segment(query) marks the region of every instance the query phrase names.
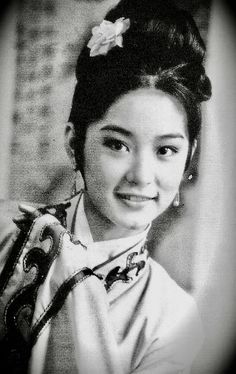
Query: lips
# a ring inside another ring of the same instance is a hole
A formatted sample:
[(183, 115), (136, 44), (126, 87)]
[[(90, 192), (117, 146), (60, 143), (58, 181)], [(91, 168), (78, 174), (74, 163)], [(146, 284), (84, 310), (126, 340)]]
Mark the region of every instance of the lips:
[(132, 202), (140, 203), (149, 201), (158, 199), (156, 198), (159, 196), (157, 195), (154, 197), (142, 195), (131, 194), (121, 193), (116, 193), (119, 198)]

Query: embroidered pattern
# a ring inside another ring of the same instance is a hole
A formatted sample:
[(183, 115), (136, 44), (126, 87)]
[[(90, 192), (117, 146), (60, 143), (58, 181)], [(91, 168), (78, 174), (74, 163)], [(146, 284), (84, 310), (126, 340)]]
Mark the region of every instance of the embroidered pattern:
[(62, 225), (62, 226), (66, 228), (67, 226), (67, 214), (66, 209), (68, 209), (71, 205), (71, 203), (69, 201), (65, 203), (61, 203), (56, 205), (52, 205), (44, 207), (37, 209), (43, 214), (50, 214), (56, 217)]
[(145, 266), (145, 261), (143, 260), (137, 262), (133, 262), (133, 259), (139, 254), (136, 252), (132, 252), (127, 256), (126, 265), (126, 266), (122, 271), (120, 266), (117, 266), (108, 273), (104, 280), (104, 284), (107, 291), (109, 291), (114, 284), (115, 282), (120, 281), (127, 283), (133, 280), (133, 278), (128, 275), (132, 270), (136, 269), (135, 277), (136, 275), (137, 277), (140, 271), (140, 270), (144, 268)]
[(31, 333), (30, 328), (34, 310), (38, 289), (45, 279), (52, 262), (59, 252), (61, 247), (61, 240), (66, 230), (58, 223), (44, 227), (38, 240), (43, 241), (50, 238), (51, 244), (49, 250), (46, 252), (41, 248), (34, 247), (26, 254), (23, 260), (23, 269), (26, 274), (33, 268), (37, 269), (34, 279), (27, 285), (15, 293), (6, 306), (4, 313), (4, 319), (6, 330), (6, 334), (2, 344), (3, 348), (8, 354), (8, 358), (5, 357), (11, 366), (13, 361), (20, 362), (25, 366), (24, 362), (27, 361), (30, 353), (30, 346), (29, 342)]
[[(14, 272), (17, 263), (20, 257), (25, 243), (30, 233), (29, 231), (32, 224), (31, 220), (28, 227), (27, 232), (21, 231), (17, 237), (16, 241), (13, 245), (12, 250), (4, 267), (0, 275), (0, 296), (2, 295), (7, 285), (10, 278)], [(43, 214), (48, 213), (54, 215), (66, 229), (67, 225), (66, 221), (67, 215), (66, 209), (70, 207), (72, 203), (68, 202), (44, 207), (37, 209)]]
[[(64, 303), (66, 298), (71, 290), (89, 276), (94, 275), (103, 280), (106, 290), (109, 291), (117, 281), (128, 283), (132, 280), (130, 272), (136, 269), (135, 276), (138, 276), (140, 271), (145, 267), (145, 256), (139, 256), (144, 254), (145, 246), (141, 248), (140, 255), (136, 252), (129, 253), (126, 260), (126, 265), (123, 270), (119, 265), (113, 269), (104, 277), (94, 273), (95, 269), (84, 268), (75, 273), (60, 286), (48, 307), (31, 329), (32, 320), (38, 289), (40, 285), (44, 282), (52, 263), (60, 251), (61, 247), (62, 239), (66, 231), (58, 222), (54, 222), (43, 227), (38, 241), (44, 241), (50, 238), (51, 244), (45, 252), (39, 245), (32, 248), (24, 255), (23, 262), (23, 270), (26, 278), (31, 279), (26, 286), (16, 291), (8, 302), (5, 308), (4, 317), (6, 332), (5, 336), (0, 343), (0, 351), (4, 358), (1, 364), (1, 368), (6, 372), (22, 374), (27, 372), (27, 367), (31, 349), (42, 330), (59, 311)], [(0, 277), (0, 290), (3, 294), (9, 281), (15, 270), (31, 232), (30, 230), (28, 234), (21, 232), (13, 247), (10, 255), (6, 264), (7, 271), (3, 270), (3, 276)], [(70, 205), (70, 201), (65, 204), (59, 204), (54, 206), (39, 208), (40, 213), (54, 215), (61, 223), (66, 228), (66, 210)], [(139, 244), (138, 242), (134, 246), (119, 254), (118, 257)], [(96, 267), (99, 268), (106, 264), (103, 263)], [(81, 244), (73, 242), (71, 237), (72, 244)], [(32, 273), (32, 268), (36, 270)]]

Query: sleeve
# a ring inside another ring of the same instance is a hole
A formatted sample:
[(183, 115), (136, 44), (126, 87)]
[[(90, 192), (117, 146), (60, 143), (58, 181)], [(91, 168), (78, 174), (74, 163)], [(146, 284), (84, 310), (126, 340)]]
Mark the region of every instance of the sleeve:
[(188, 294), (187, 297), (183, 302), (183, 312), (178, 321), (153, 341), (140, 364), (133, 372), (133, 374), (189, 374), (191, 371), (191, 366), (202, 346), (204, 334), (203, 333), (202, 323), (199, 314), (195, 301)]
[[(26, 364), (30, 373), (36, 374), (51, 373), (76, 373), (80, 372), (92, 374), (99, 372), (106, 374), (124, 374), (119, 361), (118, 348), (109, 319), (109, 305), (105, 288), (101, 282), (89, 267), (86, 250), (80, 244), (74, 243), (70, 233), (64, 228), (56, 218), (49, 214), (44, 214), (33, 220), (29, 231), (18, 241), (22, 231), (18, 230), (9, 217), (9, 227), (5, 224), (0, 236), (1, 240), (1, 250), (0, 257), (2, 269), (1, 274), (4, 285), (0, 299), (0, 313), (1, 329), (4, 333), (0, 340), (0, 345), (5, 358), (2, 367), (10, 368), (12, 373), (16, 372), (26, 372)], [(12, 215), (16, 215), (16, 208)]]
[(53, 261), (43, 283), (39, 286), (32, 323), (30, 343), (32, 346), (31, 356), (29, 364), (29, 373), (36, 374), (51, 373), (84, 373), (95, 374), (99, 373), (108, 374), (123, 374), (123, 370), (119, 361), (118, 347), (109, 318), (109, 305), (105, 288), (101, 282), (88, 266), (86, 249), (82, 245), (73, 243), (70, 233), (63, 228), (55, 218), (45, 215), (36, 220), (27, 243), (33, 242), (38, 254), (40, 249), (47, 253), (51, 252), (53, 256)]

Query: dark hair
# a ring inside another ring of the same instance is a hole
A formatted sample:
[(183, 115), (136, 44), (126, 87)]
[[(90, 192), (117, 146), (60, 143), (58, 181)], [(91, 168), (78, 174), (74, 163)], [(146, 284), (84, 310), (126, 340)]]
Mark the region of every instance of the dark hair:
[(201, 119), (200, 103), (211, 96), (211, 85), (203, 66), (205, 47), (196, 25), (191, 15), (186, 11), (176, 8), (172, 1), (166, 0), (121, 0), (117, 7), (111, 10), (104, 19), (114, 22), (121, 17), (130, 18), (130, 27), (123, 35), (123, 49), (117, 46), (111, 49), (107, 55), (99, 55), (91, 58), (88, 46), (84, 47), (77, 61), (76, 73), (77, 83), (75, 89), (69, 121), (74, 124), (76, 136), (76, 158), (79, 170), (83, 171), (83, 151), (87, 127), (92, 123), (101, 119), (109, 108), (120, 96), (138, 88), (147, 87), (153, 87), (173, 96), (183, 105), (187, 115), (190, 146), (200, 133)]

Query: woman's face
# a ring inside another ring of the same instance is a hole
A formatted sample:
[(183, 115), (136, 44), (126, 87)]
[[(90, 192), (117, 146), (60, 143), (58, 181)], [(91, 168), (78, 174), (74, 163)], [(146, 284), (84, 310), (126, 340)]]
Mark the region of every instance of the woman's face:
[(86, 188), (86, 204), (88, 215), (100, 217), (114, 227), (137, 232), (142, 230), (171, 204), (178, 190), (184, 171), (189, 145), (186, 114), (180, 103), (174, 98), (160, 91), (148, 88), (135, 90), (123, 96), (111, 106), (101, 121), (91, 124), (87, 131), (84, 152), (84, 173)]

